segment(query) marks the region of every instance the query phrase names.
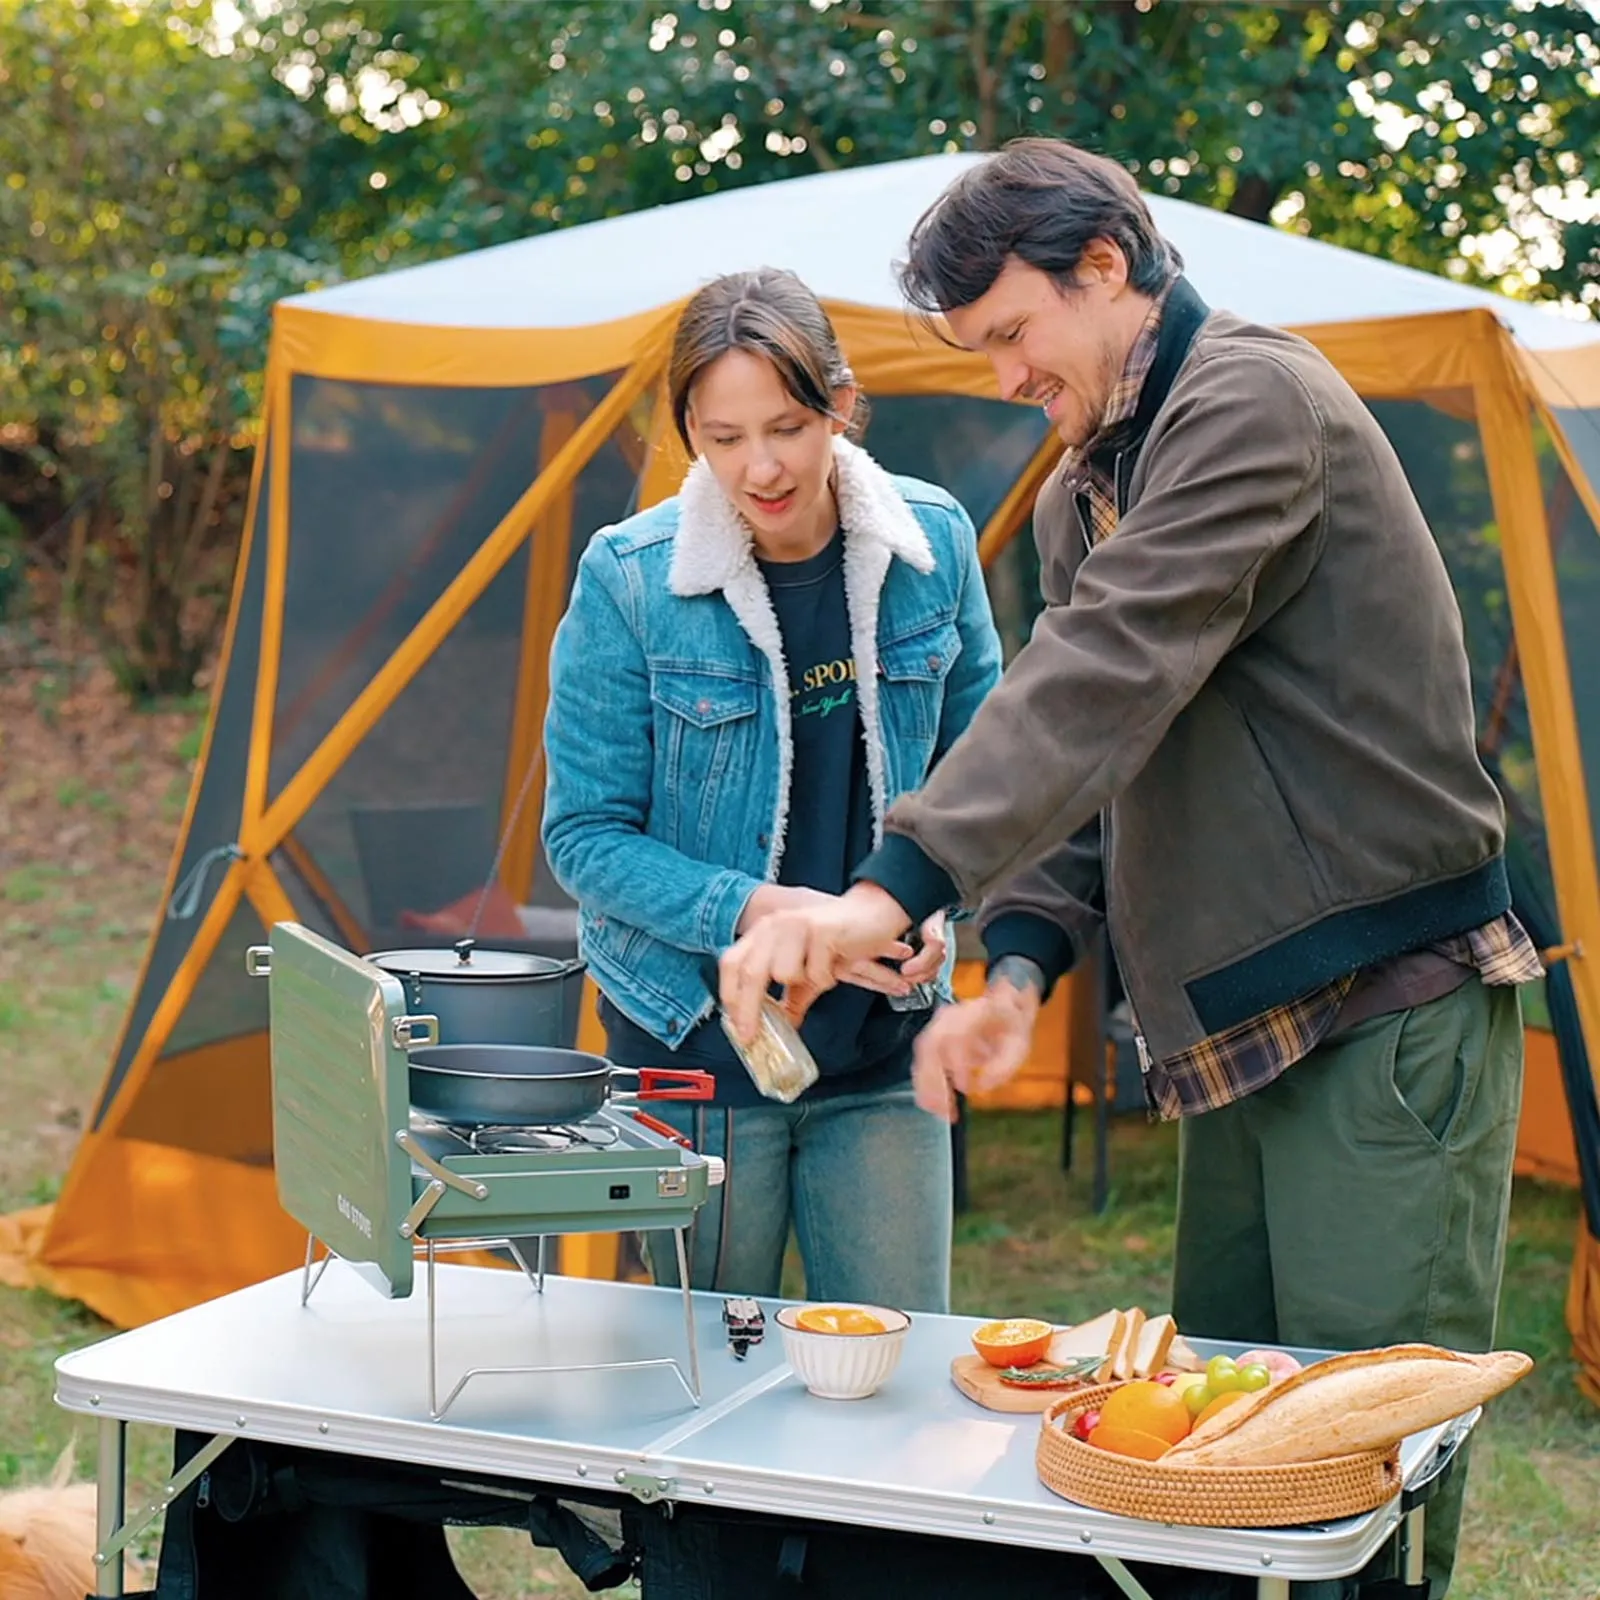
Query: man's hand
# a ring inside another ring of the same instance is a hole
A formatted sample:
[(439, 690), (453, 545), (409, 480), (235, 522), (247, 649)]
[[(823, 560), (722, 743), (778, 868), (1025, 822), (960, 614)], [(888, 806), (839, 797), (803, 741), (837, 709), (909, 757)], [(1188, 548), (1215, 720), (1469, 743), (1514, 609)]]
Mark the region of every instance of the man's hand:
[(955, 1091), (965, 1094), (993, 1090), (1011, 1079), (1026, 1061), (1031, 1049), (1036, 1021), (1042, 1004), (1039, 987), (1027, 980), (1017, 984), (1004, 976), (996, 976), (982, 997), (942, 1008), (918, 1038), (915, 1049), (913, 1080), (917, 1104), (948, 1123), (956, 1120)]
[(909, 949), (899, 941), (909, 920), (905, 911), (888, 893), (872, 883), (861, 882), (839, 897), (822, 896), (773, 911), (756, 921), (720, 959), (720, 1000), (739, 1040), (752, 1043), (759, 1029), (761, 1004), (774, 982), (784, 987), (787, 1012), (797, 1021), (819, 994), (835, 986), (862, 961), (909, 956)]

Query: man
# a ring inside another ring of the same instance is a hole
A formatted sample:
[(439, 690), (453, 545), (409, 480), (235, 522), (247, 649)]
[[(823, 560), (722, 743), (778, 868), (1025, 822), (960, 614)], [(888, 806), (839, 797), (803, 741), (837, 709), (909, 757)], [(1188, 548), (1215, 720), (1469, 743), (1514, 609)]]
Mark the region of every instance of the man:
[[(916, 225), (902, 277), (909, 299), (993, 363), (1003, 395), (1040, 403), (1067, 449), (1034, 512), (1046, 605), (1032, 639), (923, 789), (892, 808), (883, 842), (844, 896), (764, 923), (723, 957), (723, 1001), (746, 1035), (770, 982), (787, 985), (797, 1006), (945, 903), (980, 905), (991, 970), (986, 995), (943, 1012), (918, 1046), (918, 1098), (948, 1114), (950, 1088), (991, 1087), (1026, 1059), (1039, 1006), (1103, 916), (1137, 1022), (1148, 1099), (1161, 1116), (1181, 1118), (1174, 1314), (1195, 1335), (1348, 1348), (1416, 1339), (1472, 1350), (1492, 1343), (1520, 1092), (1522, 1040), (1516, 984), (1539, 975), (1539, 960), (1509, 911), (1500, 796), (1478, 760), (1462, 627), (1447, 573), (1392, 448), (1357, 396), (1309, 343), (1203, 305), (1126, 171), (1065, 143), (1025, 139), (965, 173)], [(1461, 1474), (1428, 1523), (1431, 1593), (1448, 1586)]]

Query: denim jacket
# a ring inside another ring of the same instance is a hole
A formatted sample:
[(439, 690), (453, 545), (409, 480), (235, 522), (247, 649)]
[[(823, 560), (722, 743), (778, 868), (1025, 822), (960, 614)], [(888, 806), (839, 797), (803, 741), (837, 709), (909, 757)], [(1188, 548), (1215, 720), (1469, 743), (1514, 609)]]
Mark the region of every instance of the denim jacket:
[[(580, 906), (580, 950), (600, 988), (619, 1010), (671, 1047), (713, 1011), (703, 964), (734, 941), (737, 921), (753, 891), (776, 877), (789, 827), (790, 685), (776, 617), (745, 526), (703, 460), (693, 465), (678, 496), (595, 534), (583, 556), (553, 648), (545, 740), (548, 774), (542, 838), (553, 874)], [(843, 440), (835, 442), (837, 497), (845, 544), (845, 576), (876, 841), (890, 803), (921, 784), (999, 678), (1002, 662), (969, 517), (948, 493), (913, 479), (891, 477), (864, 451)], [(935, 988), (946, 998), (953, 955)], [(926, 987), (906, 1005), (927, 1006), (934, 998)]]

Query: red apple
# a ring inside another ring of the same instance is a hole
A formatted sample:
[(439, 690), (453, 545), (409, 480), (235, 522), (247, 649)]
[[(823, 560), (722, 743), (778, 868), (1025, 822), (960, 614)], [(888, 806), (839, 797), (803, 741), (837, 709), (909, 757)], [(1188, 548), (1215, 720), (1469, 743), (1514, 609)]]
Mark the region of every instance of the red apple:
[(1080, 1414), (1073, 1427), (1074, 1436), (1081, 1440), (1087, 1442), (1089, 1435), (1098, 1424), (1100, 1420), (1100, 1411), (1096, 1408)]

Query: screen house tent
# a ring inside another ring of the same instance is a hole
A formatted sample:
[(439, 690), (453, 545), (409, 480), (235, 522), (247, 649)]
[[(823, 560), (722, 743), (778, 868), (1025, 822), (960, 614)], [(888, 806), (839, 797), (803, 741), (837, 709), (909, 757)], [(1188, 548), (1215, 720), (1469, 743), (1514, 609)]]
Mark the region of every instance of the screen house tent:
[[(593, 530), (675, 490), (684, 466), (659, 400), (675, 310), (708, 277), (761, 263), (794, 267), (826, 302), (875, 411), (866, 444), (886, 466), (946, 484), (973, 513), (1008, 651), (1023, 641), (1039, 604), (1028, 508), (1057, 454), (1036, 408), (1001, 403), (986, 362), (941, 343), (904, 311), (892, 273), (914, 220), (973, 156), (946, 155), (772, 183), (574, 228), (289, 298), (275, 309), (262, 439), (209, 729), (148, 958), (86, 1136), (54, 1208), (8, 1219), (9, 1274), (81, 1298), (119, 1324), (147, 1319), (282, 1269), (300, 1258), (305, 1240), (275, 1204), (264, 985), (245, 976), (242, 953), (274, 921), (293, 917), (357, 949), (449, 937), (494, 879), (479, 931), (557, 949), (572, 942), (572, 911), (540, 859), (538, 751), (549, 645), (584, 541)], [(1600, 327), (1170, 199), (1151, 198), (1156, 218), (1210, 303), (1304, 333), (1370, 403), (1404, 460), (1450, 567), (1465, 618), (1486, 756), (1506, 792), (1523, 899), (1553, 957), (1552, 979), (1534, 1005), (1522, 1168), (1588, 1185), (1572, 1318), (1600, 1372), (1600, 1289), (1594, 1286), (1600, 1206), (1590, 1060), (1600, 1059), (1600, 899), (1595, 858), (1600, 784)], [(1044, 1051), (1009, 1102), (1061, 1095), (1062, 1059)]]

